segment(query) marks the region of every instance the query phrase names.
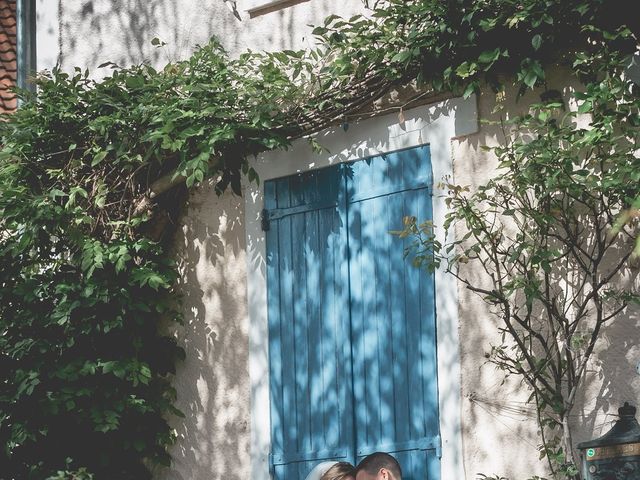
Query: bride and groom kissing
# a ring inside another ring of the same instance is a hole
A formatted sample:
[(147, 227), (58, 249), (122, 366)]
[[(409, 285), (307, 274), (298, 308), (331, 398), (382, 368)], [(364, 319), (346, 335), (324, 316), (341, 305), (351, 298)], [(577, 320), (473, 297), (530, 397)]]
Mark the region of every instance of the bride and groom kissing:
[(308, 474), (305, 480), (402, 480), (402, 475), (401, 468), (398, 462), (392, 455), (382, 452), (377, 452), (371, 454), (366, 457), (355, 467), (347, 462), (323, 462), (315, 466), (313, 470)]

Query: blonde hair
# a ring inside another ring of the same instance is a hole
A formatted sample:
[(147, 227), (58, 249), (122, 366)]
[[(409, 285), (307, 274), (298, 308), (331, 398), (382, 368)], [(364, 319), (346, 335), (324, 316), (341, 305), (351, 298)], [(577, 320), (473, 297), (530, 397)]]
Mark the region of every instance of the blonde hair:
[(337, 462), (332, 466), (321, 476), (320, 480), (345, 480), (349, 477), (355, 478), (355, 467), (347, 462)]

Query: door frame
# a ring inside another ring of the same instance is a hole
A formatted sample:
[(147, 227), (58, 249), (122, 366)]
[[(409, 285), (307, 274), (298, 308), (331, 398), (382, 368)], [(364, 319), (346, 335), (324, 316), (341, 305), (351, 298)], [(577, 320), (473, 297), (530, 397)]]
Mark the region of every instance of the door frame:
[[(352, 125), (348, 129), (334, 128), (323, 131), (314, 137), (329, 151), (314, 153), (306, 139), (295, 141), (289, 150), (270, 152), (261, 155), (251, 163), (261, 179), (260, 185), (244, 181), (244, 187), (247, 254), (247, 275), (250, 391), (251, 399), (251, 479), (270, 480), (269, 459), (271, 437), (270, 418), (269, 370), (265, 233), (261, 228), (260, 214), (263, 208), (263, 181), (288, 175), (422, 145), (430, 144), (434, 184), (433, 207), (433, 220), (436, 225), (443, 225), (447, 209), (444, 199), (436, 186), (445, 177), (453, 177), (453, 161), (452, 139), (478, 132), (477, 98), (473, 95), (467, 99), (454, 98), (404, 111), (404, 123), (400, 125), (396, 114), (377, 117)], [(441, 478), (465, 478), (462, 457), (460, 361), (459, 354), (457, 282), (440, 267), (435, 273), (439, 421), (442, 445)], [(441, 228), (436, 230), (436, 237), (443, 244), (446, 240)]]

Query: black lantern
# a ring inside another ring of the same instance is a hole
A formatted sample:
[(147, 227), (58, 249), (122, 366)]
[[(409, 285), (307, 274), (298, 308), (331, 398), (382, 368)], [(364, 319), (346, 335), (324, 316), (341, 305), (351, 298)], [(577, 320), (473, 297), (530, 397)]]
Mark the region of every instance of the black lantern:
[(625, 402), (624, 406), (618, 409), (619, 417), (612, 429), (600, 438), (578, 444), (582, 461), (582, 475), (585, 480), (640, 480), (640, 426), (635, 418), (636, 408)]

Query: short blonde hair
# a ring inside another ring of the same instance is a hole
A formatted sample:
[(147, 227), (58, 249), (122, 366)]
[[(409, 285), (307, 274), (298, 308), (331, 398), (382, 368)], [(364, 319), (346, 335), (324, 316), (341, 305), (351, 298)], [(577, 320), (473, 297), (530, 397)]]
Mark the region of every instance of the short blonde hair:
[(337, 462), (332, 466), (321, 476), (320, 480), (345, 480), (349, 477), (355, 478), (355, 467), (347, 462)]

